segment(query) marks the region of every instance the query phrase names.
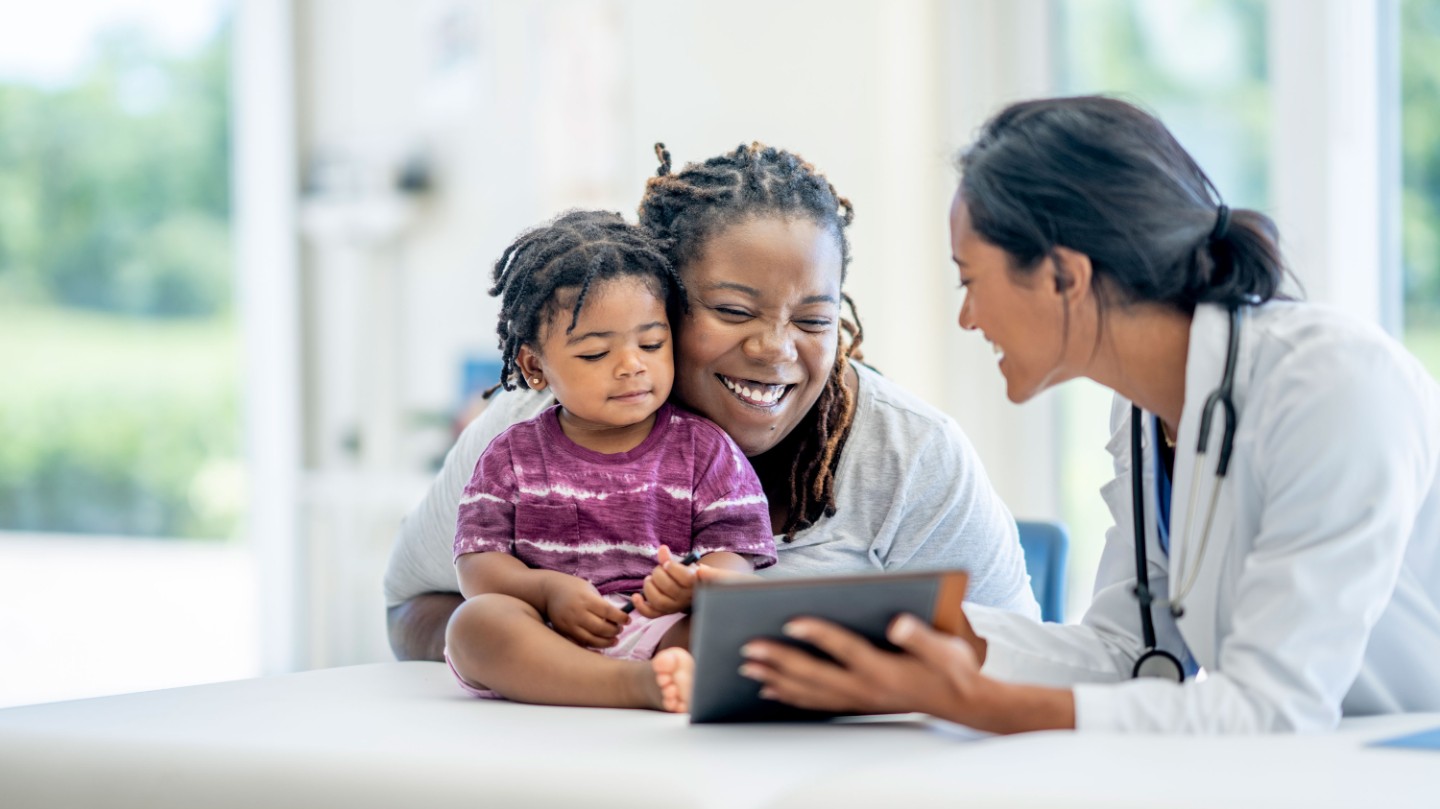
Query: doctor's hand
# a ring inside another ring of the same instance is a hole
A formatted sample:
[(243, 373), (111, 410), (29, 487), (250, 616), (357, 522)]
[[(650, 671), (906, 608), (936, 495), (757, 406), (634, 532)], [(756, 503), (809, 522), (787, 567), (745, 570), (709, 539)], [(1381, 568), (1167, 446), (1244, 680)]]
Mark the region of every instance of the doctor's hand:
[(835, 658), (835, 663), (819, 659), (805, 651), (772, 641), (752, 640), (741, 649), (746, 661), (740, 673), (762, 683), (761, 696), (803, 708), (848, 713), (898, 713), (918, 711), (986, 731), (1001, 732), (1075, 727), (1073, 694), (1068, 690), (1006, 684), (981, 675), (975, 646), (969, 641), (934, 630), (913, 616), (903, 614), (890, 624), (886, 637), (902, 650), (894, 653), (879, 649), (861, 637), (831, 623), (805, 617), (786, 624), (786, 635), (811, 644)]
[(592, 648), (607, 648), (614, 645), (621, 628), (630, 618), (618, 607), (605, 599), (591, 583), (575, 576), (560, 574), (548, 578), (546, 583), (544, 612), (547, 619), (557, 632), (584, 646)]
[(923, 712), (938, 716), (953, 713), (955, 707), (973, 701), (982, 685), (977, 658), (969, 643), (938, 632), (911, 615), (896, 617), (886, 635), (902, 652), (882, 651), (863, 638), (833, 623), (811, 618), (798, 618), (784, 625), (785, 635), (815, 646), (836, 660), (832, 664), (805, 651), (776, 641), (752, 640), (741, 649), (746, 662), (740, 669), (741, 674), (762, 683), (761, 696), (808, 709), (860, 714)]

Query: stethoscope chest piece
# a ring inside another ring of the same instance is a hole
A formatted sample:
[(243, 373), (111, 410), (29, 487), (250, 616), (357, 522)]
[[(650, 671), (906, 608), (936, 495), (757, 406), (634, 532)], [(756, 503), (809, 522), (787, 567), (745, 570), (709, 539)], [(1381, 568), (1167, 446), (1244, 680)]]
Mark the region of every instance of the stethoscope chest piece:
[(1153, 647), (1138, 658), (1131, 673), (1133, 678), (1155, 678), (1180, 683), (1185, 680), (1184, 668), (1177, 658), (1169, 652)]

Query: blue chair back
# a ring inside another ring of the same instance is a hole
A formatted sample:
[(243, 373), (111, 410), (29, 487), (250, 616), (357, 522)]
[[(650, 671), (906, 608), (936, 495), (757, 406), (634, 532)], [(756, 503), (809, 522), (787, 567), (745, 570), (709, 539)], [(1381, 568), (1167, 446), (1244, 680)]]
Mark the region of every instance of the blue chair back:
[(1065, 581), (1065, 570), (1068, 553), (1068, 533), (1063, 524), (1051, 521), (1017, 521), (1021, 543), (1034, 594), (1041, 607), (1042, 619), (1048, 622), (1064, 622)]

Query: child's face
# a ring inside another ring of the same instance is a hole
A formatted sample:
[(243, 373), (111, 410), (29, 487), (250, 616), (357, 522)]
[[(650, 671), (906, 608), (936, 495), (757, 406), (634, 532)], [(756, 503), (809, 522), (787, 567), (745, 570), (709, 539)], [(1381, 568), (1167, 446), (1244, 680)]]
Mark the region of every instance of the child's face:
[(642, 278), (622, 278), (605, 281), (590, 288), (574, 329), (567, 334), (577, 290), (563, 290), (561, 305), (542, 328), (539, 348), (523, 346), (517, 358), (531, 388), (551, 388), (573, 426), (598, 430), (630, 426), (645, 420), (660, 407), (670, 394), (674, 375), (671, 336), (664, 303)]

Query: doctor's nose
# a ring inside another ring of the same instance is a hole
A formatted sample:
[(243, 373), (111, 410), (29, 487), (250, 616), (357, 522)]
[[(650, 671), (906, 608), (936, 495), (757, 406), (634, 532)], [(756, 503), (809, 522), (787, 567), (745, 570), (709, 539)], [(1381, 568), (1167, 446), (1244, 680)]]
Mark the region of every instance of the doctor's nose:
[(969, 296), (966, 294), (962, 301), (957, 317), (957, 321), (960, 328), (967, 331), (975, 330), (976, 326), (971, 309)]

